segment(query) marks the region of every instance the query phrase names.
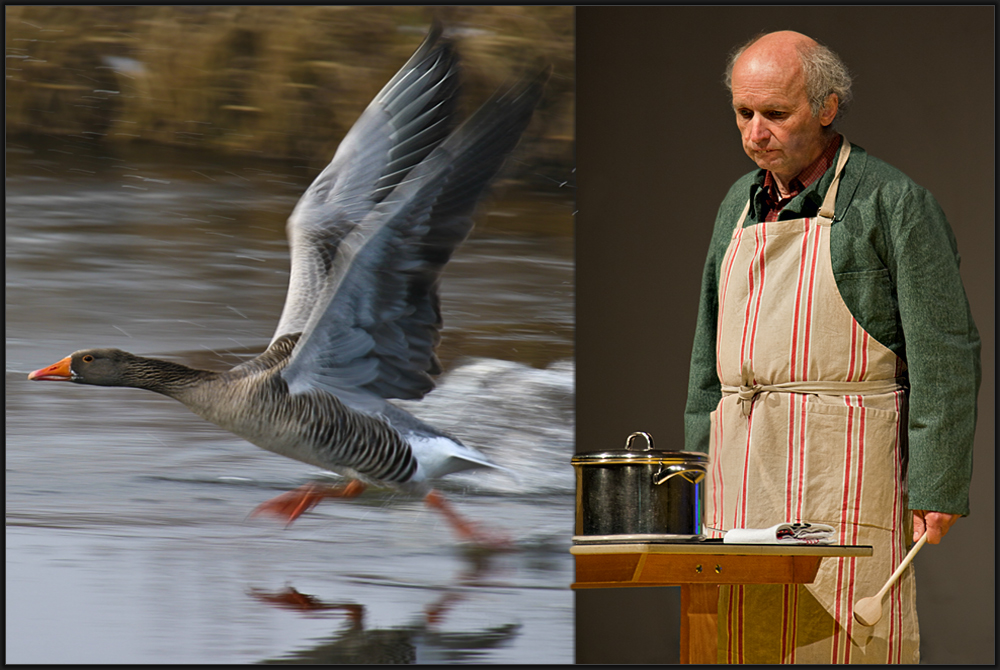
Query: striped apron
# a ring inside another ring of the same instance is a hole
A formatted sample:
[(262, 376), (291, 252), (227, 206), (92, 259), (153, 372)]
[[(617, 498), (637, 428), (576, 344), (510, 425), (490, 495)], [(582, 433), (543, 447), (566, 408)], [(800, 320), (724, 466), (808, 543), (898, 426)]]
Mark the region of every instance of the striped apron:
[(736, 226), (720, 273), (717, 365), (724, 395), (712, 416), (709, 480), (706, 489), (706, 521), (716, 537), (729, 528), (766, 528), (780, 522), (818, 522), (833, 525), (839, 532), (838, 545), (873, 545), (873, 557), (823, 559), (815, 582), (808, 585), (743, 585), (719, 589), (719, 663), (918, 663), (919, 647), (913, 567), (909, 567), (883, 600), (883, 617), (874, 628), (859, 625), (851, 615), (855, 601), (876, 594), (903, 558), (913, 532), (906, 498), (906, 392), (901, 379), (906, 366), (893, 352), (869, 336), (854, 319), (839, 293), (830, 260), (830, 235), (837, 190), (851, 147), (845, 139), (838, 157), (836, 173), (817, 217), (743, 226), (750, 203)]

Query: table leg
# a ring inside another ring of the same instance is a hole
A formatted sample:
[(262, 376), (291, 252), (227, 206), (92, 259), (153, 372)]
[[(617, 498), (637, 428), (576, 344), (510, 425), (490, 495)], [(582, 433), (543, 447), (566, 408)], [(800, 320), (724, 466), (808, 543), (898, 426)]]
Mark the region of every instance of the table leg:
[(681, 589), (681, 663), (692, 664), (715, 664), (717, 660), (718, 623), (717, 619), (718, 601), (718, 586), (714, 584), (682, 584)]

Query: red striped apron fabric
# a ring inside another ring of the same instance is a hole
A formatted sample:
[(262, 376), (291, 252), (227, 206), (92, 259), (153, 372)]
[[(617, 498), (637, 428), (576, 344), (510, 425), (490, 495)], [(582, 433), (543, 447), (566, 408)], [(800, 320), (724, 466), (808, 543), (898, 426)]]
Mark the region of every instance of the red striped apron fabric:
[[(889, 392), (837, 394), (763, 390), (753, 397), (748, 412), (736, 394), (726, 392), (712, 416), (711, 462), (706, 494), (707, 524), (717, 537), (730, 528), (765, 528), (780, 522), (820, 522), (837, 527), (840, 545), (873, 545), (873, 557), (824, 559), (813, 585), (748, 585), (721, 588), (719, 608), (719, 663), (917, 663), (920, 656), (912, 565), (883, 600), (883, 617), (874, 628), (861, 626), (852, 617), (853, 602), (876, 593), (902, 559), (913, 530), (905, 494), (906, 393), (901, 389)], [(832, 183), (819, 217), (763, 223), (743, 228), (748, 207), (736, 227), (721, 270), (717, 350), (718, 372), (723, 386), (770, 385), (792, 382), (865, 382), (896, 379), (905, 368), (901, 360), (862, 329), (841, 299), (831, 267), (829, 242), (838, 178)], [(839, 173), (848, 158), (850, 145), (845, 139), (836, 169)]]

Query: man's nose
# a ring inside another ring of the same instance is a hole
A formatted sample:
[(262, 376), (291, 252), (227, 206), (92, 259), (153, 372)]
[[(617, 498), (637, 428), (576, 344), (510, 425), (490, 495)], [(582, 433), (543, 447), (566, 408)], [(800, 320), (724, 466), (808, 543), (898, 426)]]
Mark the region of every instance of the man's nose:
[(769, 139), (770, 135), (769, 129), (765, 120), (760, 115), (756, 114), (748, 121), (745, 132), (747, 140), (753, 143), (758, 144), (764, 143)]

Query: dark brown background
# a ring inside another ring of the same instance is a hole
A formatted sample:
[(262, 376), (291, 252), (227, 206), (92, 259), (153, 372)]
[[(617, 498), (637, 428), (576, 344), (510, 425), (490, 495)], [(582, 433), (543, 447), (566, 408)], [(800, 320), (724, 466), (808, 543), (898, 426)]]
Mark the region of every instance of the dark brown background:
[[(966, 287), (984, 345), (971, 516), (958, 522), (942, 545), (926, 547), (916, 559), (923, 663), (994, 663), (994, 186), (994, 9), (992, 5), (956, 7), (585, 7), (577, 8), (577, 164), (578, 168), (577, 263), (577, 452), (622, 448), (624, 437), (637, 429), (652, 432), (658, 448), (682, 448), (685, 391), (702, 266), (717, 206), (734, 180), (755, 167), (743, 153), (721, 77), (729, 49), (762, 30), (797, 29), (826, 43), (842, 56), (855, 76), (855, 103), (838, 127), (848, 138), (906, 173), (937, 196), (957, 235)], [(618, 589), (577, 592), (577, 660), (581, 662), (676, 662), (677, 589)]]

